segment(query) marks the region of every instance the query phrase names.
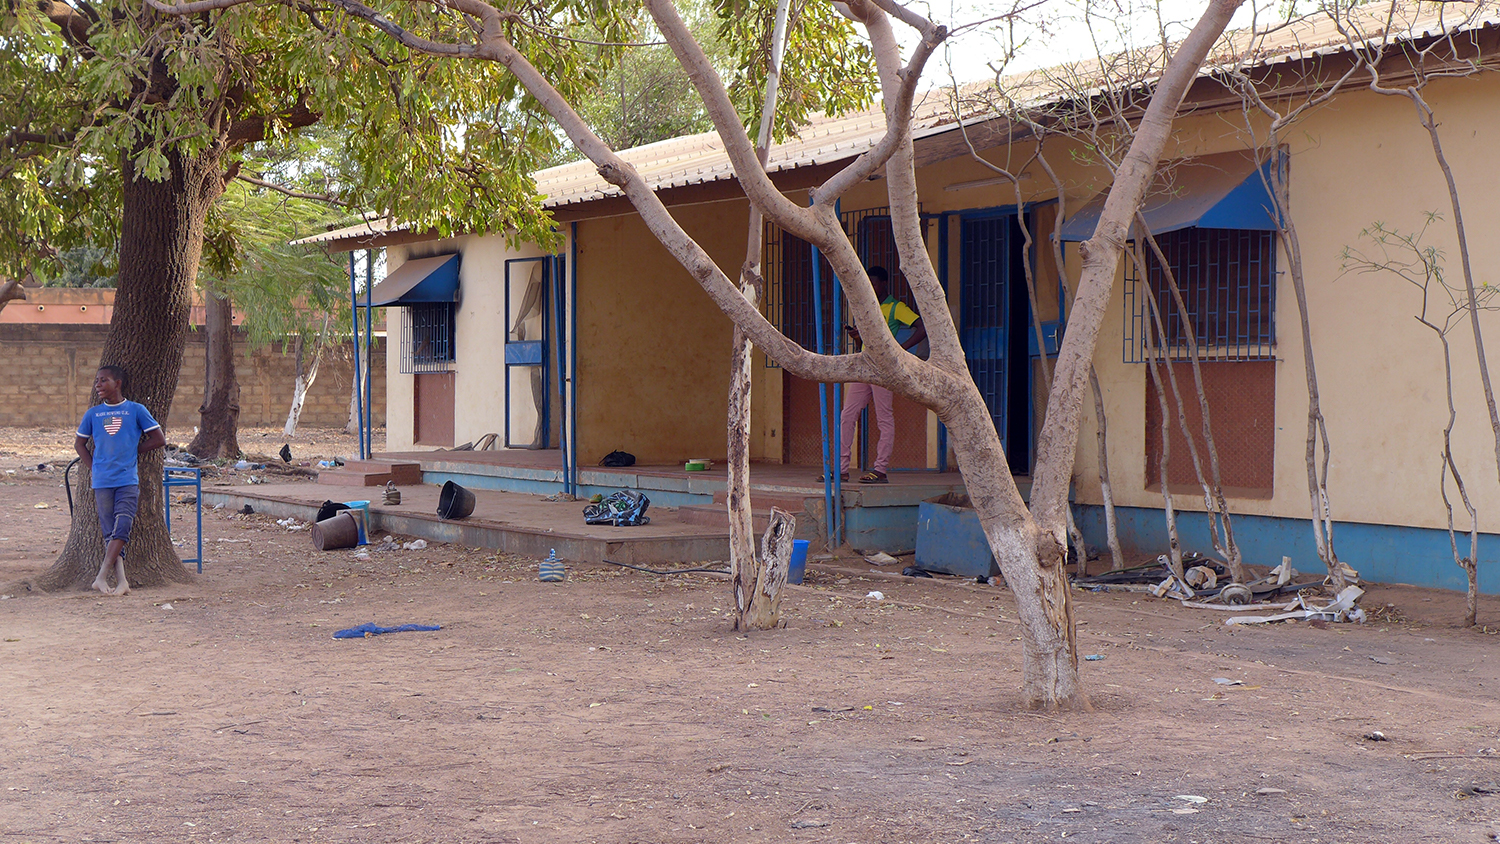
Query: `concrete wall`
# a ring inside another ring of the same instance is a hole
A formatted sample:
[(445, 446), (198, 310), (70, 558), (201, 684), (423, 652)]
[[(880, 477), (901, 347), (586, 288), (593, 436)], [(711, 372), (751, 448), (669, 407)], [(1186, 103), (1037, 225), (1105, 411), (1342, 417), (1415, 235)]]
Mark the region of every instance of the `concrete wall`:
[[(4, 349), (6, 366), (0, 368), (0, 425), (26, 427), (75, 427), (86, 409), (100, 353), (108, 330), (108, 325), (0, 324), (0, 348)], [(243, 335), (236, 331), (236, 374), (241, 386), (241, 426), (283, 426), (295, 382), (295, 357), (276, 346), (251, 350)], [(348, 345), (334, 353), (326, 354), (299, 421), (310, 426), (343, 427), (348, 419), (352, 364)], [(190, 331), (171, 414), (164, 423), (170, 440), (187, 442), (199, 420), (197, 409), (202, 401), (205, 357), (203, 331)], [(375, 425), (384, 424), (384, 338), (376, 337), (373, 416)]]

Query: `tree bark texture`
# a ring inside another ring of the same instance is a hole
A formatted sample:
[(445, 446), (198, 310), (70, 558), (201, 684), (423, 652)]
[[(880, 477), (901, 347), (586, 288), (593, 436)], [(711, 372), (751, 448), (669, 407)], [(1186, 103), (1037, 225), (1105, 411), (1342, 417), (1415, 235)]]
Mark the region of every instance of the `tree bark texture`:
[(203, 401), (199, 408), (200, 418), (199, 431), (188, 446), (189, 452), (202, 459), (236, 459), (241, 452), (237, 442), (237, 424), (240, 411), (240, 388), (235, 374), (233, 336), (233, 305), (229, 295), (208, 291), (205, 296), (205, 364), (205, 387)]
[(786, 511), (773, 506), (770, 523), (762, 539), (760, 563), (754, 582), (742, 580), (746, 574), (742, 570), (733, 574), (733, 586), (738, 600), (742, 592), (749, 593), (744, 601), (746, 611), (736, 617), (735, 630), (756, 630), (771, 629), (782, 624), (779, 613), (781, 597), (787, 578), (796, 524), (795, 516)]
[[(736, 629), (765, 629), (779, 626), (780, 591), (785, 582), (785, 572), (778, 578), (765, 579), (771, 591), (743, 589), (746, 584), (762, 582), (770, 561), (755, 559), (750, 481), (749, 445), (752, 423), (752, 343), (737, 323), (733, 329), (729, 396), (727, 416), (728, 468), (726, 503), (728, 513), (730, 565), (734, 589)], [(781, 67), (790, 0), (779, 0), (770, 45), (768, 70), (757, 142), (757, 159), (762, 169), (768, 161), (779, 88)], [(764, 221), (760, 209), (752, 204), (749, 210), (746, 255), (741, 271), (740, 290), (749, 304), (756, 307), (762, 286), (760, 266), (764, 237)]]
[[(216, 146), (192, 158), (169, 152), (171, 177), (159, 182), (137, 177), (125, 155), (119, 282), (111, 325), (101, 356), (101, 364), (123, 365), (128, 375), (123, 395), (146, 406), (159, 421), (167, 419), (180, 372), (208, 210), (222, 191), (222, 155)], [(191, 581), (192, 575), (176, 555), (164, 524), (161, 449), (142, 456), (139, 462), (140, 493), (139, 508), (125, 556), (127, 576), (133, 587)], [(88, 588), (105, 554), (87, 470), (79, 473), (71, 530), (59, 558), (38, 579), (37, 586), (48, 591), (71, 587)]]
[(23, 280), (11, 278), (0, 281), (0, 312), (4, 309), (10, 301), (23, 300), (27, 298)]

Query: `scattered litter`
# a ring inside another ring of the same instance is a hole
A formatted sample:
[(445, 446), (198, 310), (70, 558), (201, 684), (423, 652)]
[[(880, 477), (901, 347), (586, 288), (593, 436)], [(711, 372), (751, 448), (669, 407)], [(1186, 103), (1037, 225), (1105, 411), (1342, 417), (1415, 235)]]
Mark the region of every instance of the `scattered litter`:
[(1390, 660), (1386, 658), (1378, 656), (1371, 655), (1369, 659), (1378, 664), (1386, 665), (1390, 664)]
[(400, 490), (396, 488), (393, 481), (388, 481), (383, 492), (383, 504), (390, 506), (400, 505), (401, 501), (401, 495)]
[(1214, 683), (1225, 686), (1243, 686), (1245, 685), (1244, 681), (1221, 677), (1212, 678)]
[(1184, 574), (1184, 579), (1188, 585), (1194, 589), (1210, 590), (1217, 585), (1218, 576), (1210, 567), (1200, 565), (1188, 569)]
[(1101, 654), (1091, 654), (1084, 657), (1085, 661), (1101, 661), (1105, 659), (1105, 656)]
[(1362, 622), (1365, 616), (1362, 610), (1355, 612), (1354, 602), (1365, 593), (1363, 589), (1354, 585), (1349, 585), (1343, 589), (1331, 603), (1324, 607), (1309, 607), (1300, 595), (1293, 604), (1304, 608), (1267, 616), (1236, 616), (1226, 620), (1226, 625), (1261, 623), (1295, 619), (1305, 619), (1316, 618), (1328, 621), (1353, 621)]
[(934, 575), (915, 566), (907, 566), (902, 571), (902, 576), (924, 578), (932, 579)]
[(1209, 802), (1208, 798), (1196, 795), (1176, 795), (1176, 799), (1195, 804), (1204, 804)]
[(1383, 732), (1376, 730), (1364, 735), (1363, 738), (1368, 741), (1377, 742), (1382, 742), (1389, 741), (1388, 737)]
[(1266, 787), (1264, 787), (1257, 790), (1255, 793), (1260, 796), (1284, 795), (1288, 792), (1282, 789)]
[(334, 468), (336, 464), (332, 461), (328, 460), (320, 460), (317, 464), (317, 468), (324, 469), (330, 469)]
[(390, 535), (385, 535), (382, 539), (382, 543), (386, 544), (390, 544), (394, 543), (394, 538)]
[(400, 546), (404, 550), (424, 550), (427, 546), (427, 542), (422, 539), (418, 539), (404, 543)]
[(830, 825), (829, 822), (820, 820), (799, 820), (791, 823), (791, 828), (796, 829), (826, 828)]
[(353, 559), (357, 561), (367, 562), (372, 559), (369, 553), (361, 551), (353, 555)]
[(276, 524), (288, 530), (294, 531), (305, 530), (310, 526), (300, 521), (293, 517), (277, 520)]
[(253, 506), (247, 503), (241, 508), (240, 513), (244, 515), (250, 515), (255, 513)]
[(880, 551), (877, 551), (864, 557), (865, 561), (872, 565), (881, 566), (897, 564), (900, 561), (895, 557)]
[(871, 599), (877, 601), (882, 601), (885, 597), (881, 591), (876, 590), (872, 590), (865, 596), (867, 599)]
[(333, 638), (338, 639), (367, 638), (388, 633), (415, 631), (436, 631), (442, 629), (440, 625), (406, 624), (394, 627), (382, 627), (369, 622), (358, 626), (339, 631), (333, 634)]
[(171, 610), (175, 607), (170, 603), (164, 603), (159, 606), (163, 610)]
[(1224, 603), (1234, 605), (1248, 605), (1254, 600), (1254, 594), (1251, 589), (1243, 584), (1232, 583), (1226, 585), (1220, 592), (1220, 598)]
[(628, 490), (623, 490), (611, 494), (598, 502), (590, 504), (583, 509), (584, 523), (591, 525), (637, 526), (649, 524), (650, 520), (645, 514), (650, 504), (649, 498), (643, 494)]
[(49, 509), (49, 505), (45, 503), (38, 503), (34, 505), (34, 509)]

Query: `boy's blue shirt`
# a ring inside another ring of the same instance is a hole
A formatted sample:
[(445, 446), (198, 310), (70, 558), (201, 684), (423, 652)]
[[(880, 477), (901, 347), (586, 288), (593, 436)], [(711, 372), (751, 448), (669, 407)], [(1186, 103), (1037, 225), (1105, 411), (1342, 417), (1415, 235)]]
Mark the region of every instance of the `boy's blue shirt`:
[(103, 403), (90, 408), (84, 415), (77, 432), (79, 436), (93, 439), (92, 488), (96, 489), (138, 485), (137, 461), (140, 437), (146, 432), (161, 427), (144, 406), (133, 401), (126, 400), (114, 405)]

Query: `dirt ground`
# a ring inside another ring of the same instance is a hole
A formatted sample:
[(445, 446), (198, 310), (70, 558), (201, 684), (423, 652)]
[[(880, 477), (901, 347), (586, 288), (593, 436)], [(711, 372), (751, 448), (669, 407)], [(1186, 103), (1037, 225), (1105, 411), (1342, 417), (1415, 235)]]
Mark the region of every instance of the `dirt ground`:
[[(740, 637), (728, 629), (728, 586), (716, 575), (659, 576), (604, 566), (571, 566), (565, 584), (538, 583), (535, 561), (442, 544), (416, 551), (314, 552), (307, 536), (264, 516), (205, 511), (206, 571), (194, 584), (107, 598), (94, 593), (8, 594), (0, 603), (0, 825), (3, 841), (567, 842), (1482, 842), (1500, 829), (1500, 660), (1491, 660), (1500, 602), (1485, 600), (1479, 630), (1460, 630), (1461, 594), (1374, 586), (1362, 602), (1375, 618), (1363, 625), (1224, 627), (1221, 614), (1128, 594), (1076, 593), (1082, 653), (1103, 658), (1080, 663), (1094, 713), (1039, 715), (1019, 709), (1020, 651), (1012, 603), (1003, 589), (944, 579), (915, 581), (813, 562), (807, 585), (788, 588), (785, 629)], [(68, 520), (59, 470), (33, 471), (52, 452), (1, 436), (0, 521), (0, 584), (41, 571), (61, 546)], [(332, 632), (367, 622), (441, 624), (443, 630), (335, 641)]]

